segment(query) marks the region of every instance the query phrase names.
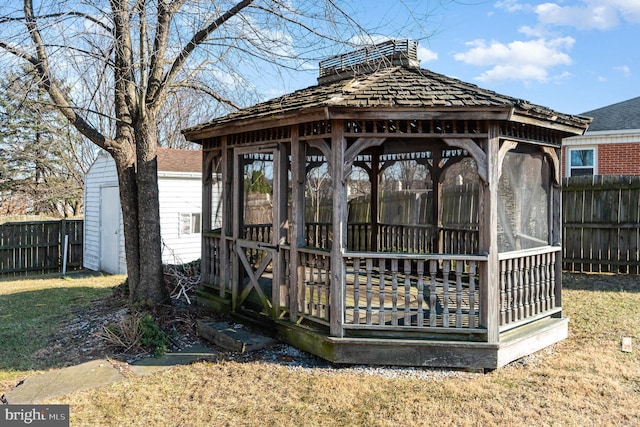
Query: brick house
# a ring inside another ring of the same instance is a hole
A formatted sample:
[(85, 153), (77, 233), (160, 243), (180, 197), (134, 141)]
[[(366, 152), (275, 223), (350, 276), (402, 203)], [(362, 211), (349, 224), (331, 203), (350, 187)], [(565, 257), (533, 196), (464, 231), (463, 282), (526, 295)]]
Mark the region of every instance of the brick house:
[(640, 97), (630, 99), (586, 112), (580, 115), (594, 118), (585, 135), (566, 138), (563, 142), (562, 152), (563, 162), (563, 177), (583, 175), (631, 175), (640, 176)]

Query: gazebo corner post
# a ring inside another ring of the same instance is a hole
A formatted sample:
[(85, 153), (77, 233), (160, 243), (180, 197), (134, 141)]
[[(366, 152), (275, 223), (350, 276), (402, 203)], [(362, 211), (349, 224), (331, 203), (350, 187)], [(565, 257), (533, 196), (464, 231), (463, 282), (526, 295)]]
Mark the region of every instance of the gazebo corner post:
[(272, 305), (273, 309), (273, 319), (278, 318), (281, 312), (286, 305), (285, 285), (286, 281), (285, 279), (286, 269), (284, 252), (280, 249), (282, 245), (286, 244), (288, 200), (288, 160), (289, 156), (287, 145), (280, 143), (276, 151), (274, 165), (274, 186), (273, 191), (274, 197), (273, 210), (274, 236), (277, 243), (277, 249), (274, 254), (273, 267)]
[(230, 273), (230, 287), (232, 303), (231, 306), (232, 311), (236, 310), (238, 305), (240, 270), (239, 262), (237, 252), (236, 243), (240, 236), (240, 229), (242, 226), (242, 212), (240, 186), (233, 183), (233, 177), (237, 176), (239, 180), (243, 179), (240, 168), (240, 163), (234, 149), (227, 149), (227, 179), (229, 180), (226, 185), (229, 189), (228, 193), (231, 197), (231, 217), (229, 222), (232, 239), (231, 250), (229, 255)]
[[(203, 151), (202, 162), (202, 174), (201, 178), (202, 184), (202, 193), (201, 197), (202, 207), (202, 220), (201, 227), (203, 231), (210, 231), (212, 227), (211, 219), (212, 213), (212, 192), (213, 164), (215, 157), (212, 152)], [(201, 235), (201, 271), (200, 280), (203, 282), (211, 282), (210, 272), (214, 269), (210, 265), (211, 259), (209, 247), (203, 232)]]
[(333, 120), (331, 124), (332, 133), (331, 142), (331, 169), (333, 192), (333, 199), (332, 203), (333, 211), (332, 223), (333, 235), (333, 240), (331, 248), (330, 316), (330, 335), (334, 337), (343, 337), (344, 312), (345, 276), (344, 252), (347, 245), (347, 202), (346, 179), (343, 166), (345, 157), (346, 143), (344, 135), (344, 120)]
[(299, 130), (297, 126), (293, 125), (290, 130), (291, 134), (291, 150), (292, 198), (291, 239), (290, 260), (289, 301), (290, 317), (290, 321), (297, 322), (298, 314), (300, 281), (303, 276), (300, 265), (300, 254), (298, 248), (304, 245), (305, 219), (305, 194), (304, 190), (306, 177), (306, 160), (304, 147), (300, 146), (299, 135)]
[[(555, 262), (553, 274), (555, 278), (555, 303), (556, 307), (562, 307), (562, 273), (563, 243), (563, 221), (562, 214), (563, 210), (562, 203), (562, 179), (560, 175), (560, 166), (558, 165), (554, 170), (554, 178), (551, 185), (551, 209), (552, 213), (551, 230), (551, 244), (562, 249), (552, 254)], [(560, 149), (555, 150), (556, 164), (560, 158)]]
[(485, 144), (487, 180), (481, 180), (479, 188), (480, 205), (479, 218), (480, 229), (479, 240), (479, 251), (487, 255), (487, 262), (481, 263), (479, 272), (481, 285), (480, 302), (480, 326), (487, 329), (487, 343), (499, 343), (500, 313), (499, 260), (498, 254), (497, 235), (498, 224), (497, 219), (499, 172), (499, 127), (496, 122), (489, 125), (489, 134)]
[(231, 206), (229, 206), (232, 179), (229, 174), (233, 171), (230, 156), (231, 152), (227, 148), (227, 136), (221, 136), (221, 149), (220, 154), (222, 158), (221, 163), (221, 196), (222, 211), (221, 226), (220, 247), (219, 294), (224, 300), (227, 296), (225, 291), (230, 287), (231, 275), (232, 273), (230, 269), (231, 259), (231, 255), (227, 241), (231, 225)]

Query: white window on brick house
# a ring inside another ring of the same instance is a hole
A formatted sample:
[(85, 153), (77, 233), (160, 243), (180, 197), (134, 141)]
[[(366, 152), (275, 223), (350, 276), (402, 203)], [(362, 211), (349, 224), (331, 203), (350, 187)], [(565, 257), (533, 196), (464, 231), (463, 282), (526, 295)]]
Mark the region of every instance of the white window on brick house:
[(578, 148), (568, 148), (567, 165), (567, 176), (572, 176), (597, 175), (597, 153), (596, 148), (590, 147), (591, 148), (582, 147)]
[(197, 234), (201, 232), (201, 213), (180, 213), (180, 235), (188, 235)]

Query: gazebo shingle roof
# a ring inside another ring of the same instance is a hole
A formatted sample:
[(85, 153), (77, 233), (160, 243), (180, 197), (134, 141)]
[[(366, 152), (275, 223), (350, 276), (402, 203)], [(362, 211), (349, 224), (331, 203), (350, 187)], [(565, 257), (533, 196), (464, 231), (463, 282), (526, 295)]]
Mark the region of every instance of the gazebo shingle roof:
[(503, 95), (454, 78), (416, 67), (393, 66), (380, 68), (372, 72), (309, 87), (252, 106), (202, 124), (184, 130), (186, 134), (225, 124), (253, 119), (277, 118), (305, 110), (335, 107), (401, 108), (412, 109), (416, 108), (438, 110), (494, 109), (515, 110), (519, 113), (561, 123), (566, 123), (585, 127), (590, 120), (584, 117), (563, 114), (542, 106), (532, 104), (523, 100)]

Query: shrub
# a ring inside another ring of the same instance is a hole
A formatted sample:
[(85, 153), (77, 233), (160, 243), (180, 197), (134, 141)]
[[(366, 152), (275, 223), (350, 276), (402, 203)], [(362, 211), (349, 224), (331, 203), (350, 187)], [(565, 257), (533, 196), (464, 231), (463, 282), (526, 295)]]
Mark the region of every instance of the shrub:
[(168, 336), (159, 326), (151, 314), (136, 312), (128, 315), (116, 323), (107, 325), (103, 327), (102, 336), (112, 346), (123, 349), (124, 353), (136, 351), (153, 351), (154, 357), (161, 357), (167, 350), (167, 346), (170, 341)]

